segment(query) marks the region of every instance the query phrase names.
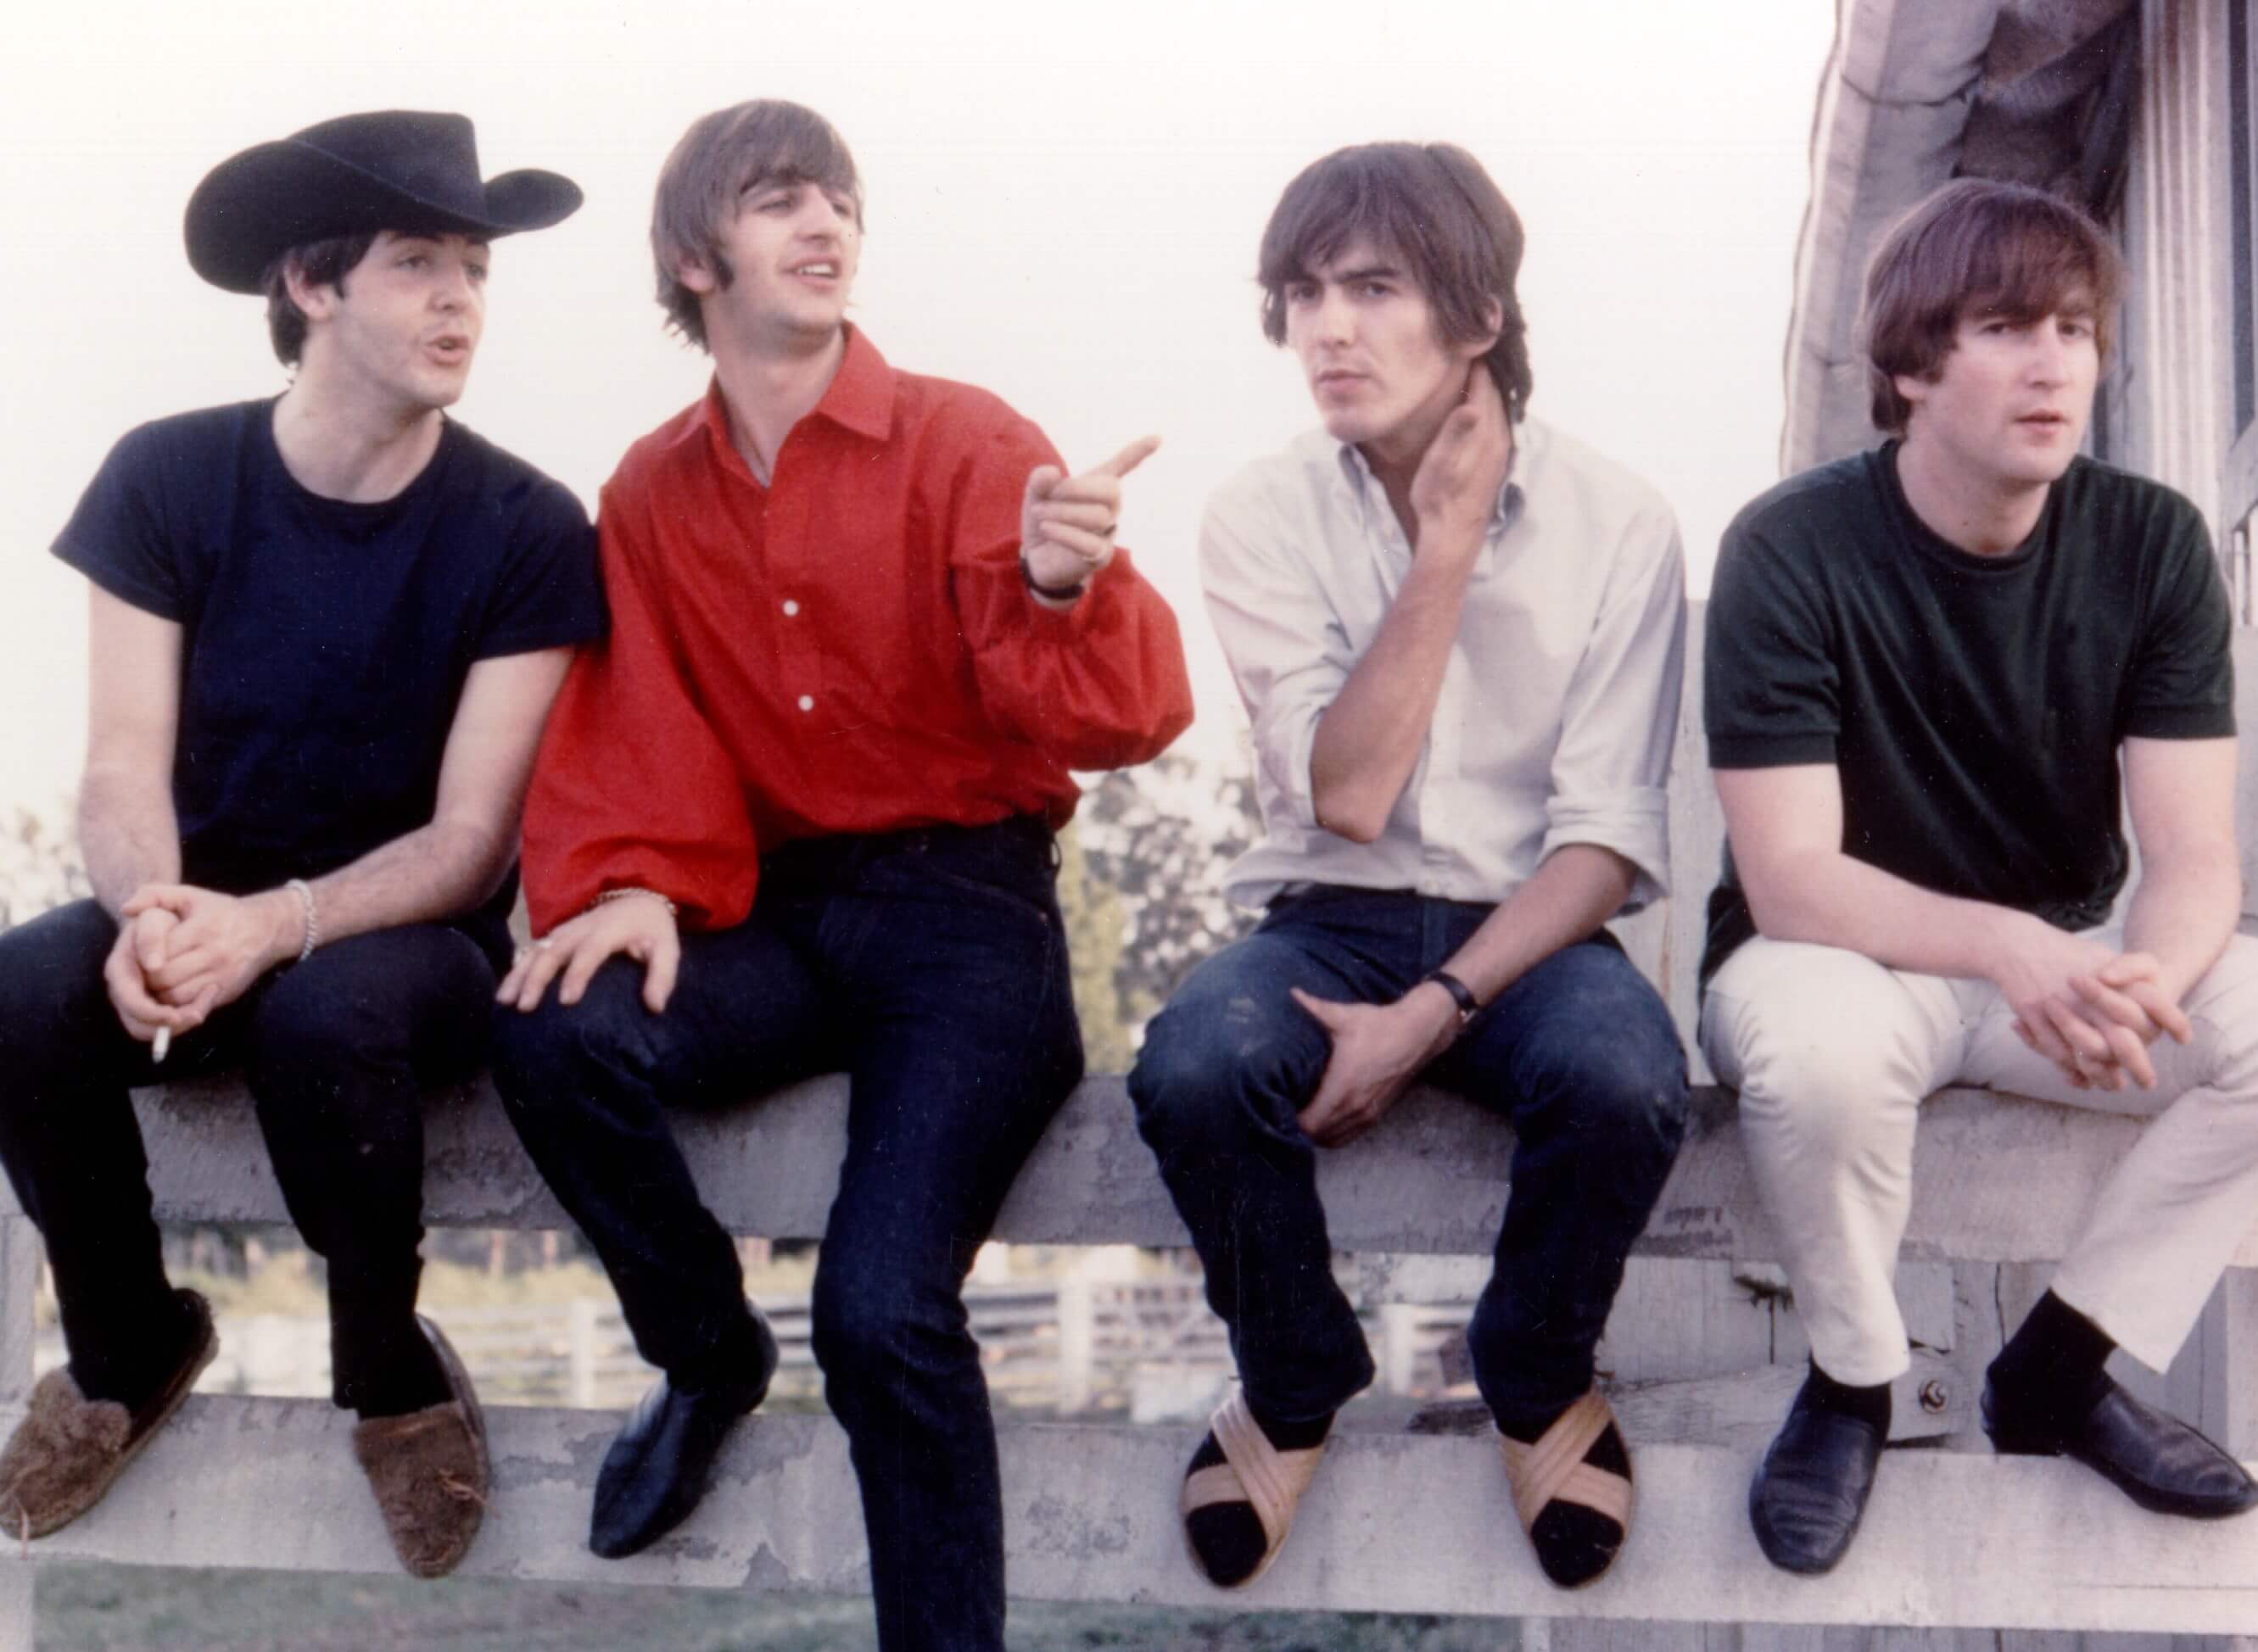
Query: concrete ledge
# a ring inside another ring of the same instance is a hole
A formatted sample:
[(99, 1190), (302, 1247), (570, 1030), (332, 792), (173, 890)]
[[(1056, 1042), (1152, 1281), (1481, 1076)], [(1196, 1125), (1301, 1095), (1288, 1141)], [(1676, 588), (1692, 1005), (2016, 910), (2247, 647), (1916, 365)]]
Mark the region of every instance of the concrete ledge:
[[(2141, 1122), (1975, 1090), (1949, 1090), (1927, 1103), (1918, 1140), (1906, 1258), (2015, 1262), (2058, 1258), (2081, 1229), (2094, 1187), (2136, 1140)], [(1456, 1097), (1421, 1091), (1405, 1099), (1365, 1141), (1321, 1158), (1320, 1181), (1336, 1250), (1402, 1254), (1486, 1255), (1493, 1245), (1507, 1195), (1513, 1134), (1502, 1123)], [(1018, 1243), (1181, 1245), (1188, 1241), (1141, 1139), (1120, 1077), (1087, 1080), (1061, 1113), (1005, 1206), (996, 1237)], [(731, 1230), (777, 1238), (820, 1238), (844, 1152), (846, 1080), (834, 1075), (801, 1083), (759, 1102), (712, 1114), (678, 1114), (676, 1124), (707, 1201)], [(246, 1095), (231, 1080), (146, 1091), (138, 1098), (160, 1216), (179, 1222), (288, 1222)], [(570, 1225), (522, 1150), (490, 1088), (483, 1083), (434, 1096), (428, 1112), (427, 1219), (436, 1225), (536, 1229)], [(1640, 1248), (1648, 1254), (1734, 1259), (1766, 1258), (1778, 1253), (1743, 1154), (1729, 1093), (1701, 1089), (1687, 1143)], [(2237, 1253), (2239, 1266), (2258, 1266), (2257, 1236)]]
[[(1857, 1549), (1835, 1576), (1788, 1578), (1762, 1561), (1744, 1516), (1750, 1453), (1700, 1446), (1638, 1446), (1639, 1513), (1630, 1550), (1603, 1584), (1569, 1594), (1544, 1584), (1516, 1527), (1490, 1438), (1347, 1432), (1337, 1442), (1280, 1563), (1255, 1588), (1226, 1596), (1201, 1584), (1185, 1562), (1174, 1513), (1177, 1479), (1194, 1436), (1186, 1430), (1020, 1424), (1002, 1435), (1011, 1587), (1015, 1597), (1191, 1606), (1756, 1622), (2258, 1634), (2258, 1518), (2205, 1525), (2145, 1514), (2090, 1472), (2062, 1462), (1911, 1450), (1889, 1454)], [(618, 1419), (612, 1414), (498, 1407), (489, 1412), (496, 1463), (494, 1505), (465, 1570), (482, 1576), (849, 1594), (868, 1588), (863, 1533), (842, 1435), (825, 1418), (757, 1416), (730, 1443), (712, 1494), (693, 1521), (651, 1552), (625, 1563), (598, 1562), (582, 1547), (593, 1470)], [(350, 1418), (319, 1402), (195, 1398), (91, 1515), (31, 1549), (32, 1556), (214, 1567), (389, 1573), (395, 1566), (349, 1450)], [(0, 1582), (25, 1562), (13, 1544), (0, 1548)]]

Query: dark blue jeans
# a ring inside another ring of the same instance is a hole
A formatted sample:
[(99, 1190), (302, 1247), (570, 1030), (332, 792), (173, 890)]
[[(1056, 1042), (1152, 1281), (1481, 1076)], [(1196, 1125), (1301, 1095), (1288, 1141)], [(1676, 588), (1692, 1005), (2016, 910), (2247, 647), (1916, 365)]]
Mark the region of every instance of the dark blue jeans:
[[(1289, 987), (1345, 1002), (1391, 1003), (1461, 947), (1493, 909), (1409, 894), (1321, 886), (1277, 901), (1255, 932), (1202, 964), (1152, 1024), (1129, 1084), (1140, 1125), (1204, 1261), (1210, 1303), (1227, 1324), (1250, 1405), (1278, 1421), (1315, 1420), (1337, 1409), (1373, 1379), (1373, 1362), (1354, 1312), (1334, 1280), (1324, 1211), (1315, 1185), (1316, 1148), (1296, 1121), (1320, 1081), (1331, 1046), (1324, 1028), (1289, 998)], [(1594, 1354), (1631, 1247), (1660, 1192), (1682, 1136), (1688, 1095), (1683, 1050), (1664, 1003), (1606, 934), (1555, 954), (1504, 990), (1423, 1077), (1509, 1118), (1517, 1132), (1509, 1197), (1490, 1277), (1468, 1332), (1480, 1391), (1502, 1423), (1524, 1429), (1556, 1413), (1590, 1386)]]
[(880, 1644), (891, 1651), (1002, 1652), (1005, 1608), (1001, 1493), (987, 1391), (960, 1290), (1012, 1179), (1083, 1071), (1049, 833), (1039, 821), (806, 840), (765, 857), (754, 913), (735, 930), (685, 936), (678, 985), (662, 1016), (641, 1004), (642, 966), (615, 959), (599, 971), (579, 1005), (501, 1011), (495, 1043), (495, 1081), (535, 1160), (604, 1260), (644, 1358), (691, 1385), (741, 1373), (754, 1357), (740, 1266), (729, 1237), (703, 1204), (665, 1117), (669, 1107), (722, 1107), (808, 1074), (844, 1069), (851, 1077), (849, 1145), (814, 1280), (813, 1339), (832, 1409), (848, 1433), (865, 1508)]
[(310, 1249), (328, 1260), (335, 1400), (351, 1407), (406, 1349), (424, 1358), (413, 1316), (420, 1272), (424, 1087), (470, 1076), (483, 1056), (501, 931), (480, 938), (447, 925), (414, 925), (344, 939), (264, 978), (175, 1045), (161, 1069), (121, 1026), (101, 975), (117, 925), (95, 901), (54, 910), (0, 937), (0, 1155), (21, 1204), (43, 1233), (73, 1371), (83, 1388), (116, 1393), (143, 1374), (148, 1327), (173, 1322), (142, 1143), (127, 1088), (242, 1066), (290, 1216)]

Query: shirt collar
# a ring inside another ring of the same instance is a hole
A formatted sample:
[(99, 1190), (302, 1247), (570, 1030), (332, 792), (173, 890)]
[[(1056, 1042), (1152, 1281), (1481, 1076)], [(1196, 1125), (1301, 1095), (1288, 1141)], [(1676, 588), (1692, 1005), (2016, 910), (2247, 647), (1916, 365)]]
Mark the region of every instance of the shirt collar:
[[(1507, 473), (1493, 510), (1488, 536), (1494, 538), (1512, 528), (1525, 510), (1528, 486), (1541, 467), (1547, 438), (1543, 427), (1525, 418), (1513, 428), (1513, 446)], [(1353, 443), (1338, 443), (1338, 459), (1350, 497), (1360, 509), (1367, 506), (1377, 485), (1365, 457)]]
[[(841, 363), (822, 398), (808, 416), (824, 418), (852, 432), (882, 443), (890, 436), (896, 393), (895, 374), (877, 349), (856, 327), (845, 326), (845, 349)], [(734, 452), (728, 408), (718, 374), (710, 382), (705, 409), (705, 425), (721, 450)]]
[(840, 368), (813, 413), (875, 441), (884, 441), (890, 434), (896, 389), (893, 372), (877, 349), (858, 329), (849, 324), (845, 327), (846, 347)]

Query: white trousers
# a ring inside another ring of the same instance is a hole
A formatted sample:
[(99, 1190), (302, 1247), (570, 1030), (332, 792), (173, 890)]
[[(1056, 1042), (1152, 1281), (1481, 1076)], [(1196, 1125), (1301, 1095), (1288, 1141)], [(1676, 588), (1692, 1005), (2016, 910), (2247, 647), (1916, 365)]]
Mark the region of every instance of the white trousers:
[[(1985, 1087), (2068, 1105), (2154, 1118), (2096, 1193), (2090, 1222), (2052, 1280), (2053, 1291), (2153, 1370), (2168, 1366), (2258, 1211), (2258, 942), (2238, 936), (2183, 1002), (2195, 1035), (2187, 1046), (2162, 1038), (2149, 1051), (2160, 1081), (2155, 1089), (2081, 1090), (2015, 1035), (2013, 1012), (1993, 984), (1892, 970), (1860, 954), (1828, 947), (1753, 939), (1734, 953), (1710, 983), (1701, 1019), (1701, 1045), (1720, 1080), (1737, 1088), (1743, 1142), (1786, 1253), (1783, 1258), (1817, 1364), (1836, 1380), (1858, 1386), (1886, 1382), (1909, 1368), (1908, 1338), (1892, 1290), (1896, 1256), (1910, 1209), (1914, 1138), (1921, 1099), (1947, 1084)], [(2114, 949), (2121, 945), (2120, 928), (2090, 932)], [(1993, 1167), (2006, 1187), (2017, 1166)]]

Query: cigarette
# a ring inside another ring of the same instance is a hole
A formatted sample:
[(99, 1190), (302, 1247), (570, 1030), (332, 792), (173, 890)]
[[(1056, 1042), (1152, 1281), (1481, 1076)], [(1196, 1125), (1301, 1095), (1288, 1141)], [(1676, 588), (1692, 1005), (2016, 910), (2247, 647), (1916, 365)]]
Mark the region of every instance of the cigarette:
[(161, 1025), (156, 1031), (151, 1046), (151, 1059), (153, 1064), (161, 1064), (167, 1055), (171, 1040), (170, 1026)]

